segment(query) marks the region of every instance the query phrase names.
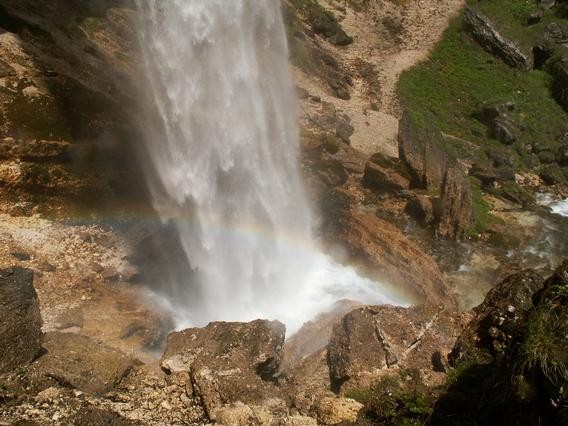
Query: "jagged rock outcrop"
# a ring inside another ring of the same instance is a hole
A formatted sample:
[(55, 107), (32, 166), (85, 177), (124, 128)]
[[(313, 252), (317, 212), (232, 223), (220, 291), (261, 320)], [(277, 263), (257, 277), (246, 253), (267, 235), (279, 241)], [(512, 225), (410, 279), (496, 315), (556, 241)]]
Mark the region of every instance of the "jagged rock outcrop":
[(455, 166), (450, 166), (446, 171), (441, 189), (440, 203), (436, 233), (443, 237), (455, 239), (462, 239), (466, 234), (473, 222), (473, 201), (471, 189), (469, 183), (462, 170)]
[(409, 111), (405, 111), (400, 121), (398, 139), (399, 158), (407, 165), (412, 177), (412, 187), (423, 189), (430, 189), (434, 190), (440, 188), (443, 181), (448, 162), (447, 154), (435, 145), (436, 135), (435, 129), (424, 127), (417, 125), (416, 120)]
[(0, 269), (0, 348), (0, 373), (10, 372), (33, 361), (40, 351), (42, 321), (37, 294), (33, 285), (33, 271), (20, 268)]
[(218, 322), (210, 323), (206, 328), (194, 328), (172, 333), (168, 336), (166, 348), (161, 360), (162, 367), (169, 372), (189, 372), (195, 393), (201, 400), (206, 412), (211, 419), (215, 419), (217, 411), (225, 405), (240, 402), (250, 405), (260, 404), (265, 400), (279, 396), (273, 381), (282, 361), (285, 330), (284, 325), (276, 321), (257, 320), (249, 323), (236, 323)]
[(506, 63), (511, 66), (523, 70), (529, 70), (533, 67), (530, 58), (522, 52), (520, 48), (511, 41), (502, 36), (491, 21), (480, 13), (472, 8), (468, 7), (465, 11), (464, 16), (464, 27), (471, 35), (484, 49), (500, 58)]
[(384, 370), (392, 367), (425, 369), (434, 369), (433, 357), (438, 353), (447, 355), (454, 345), (455, 339), (461, 331), (461, 323), (458, 317), (440, 308), (419, 306), (408, 308), (387, 306), (368, 306), (356, 309), (343, 317), (341, 321), (334, 326), (328, 347), (327, 357), (332, 385), (337, 392), (346, 388), (371, 387)]
[(433, 201), (433, 210), (435, 218), (437, 235), (448, 238), (460, 239), (465, 236), (473, 221), (473, 202), (470, 184), (456, 160), (452, 158), (435, 143), (440, 137), (439, 132), (426, 126), (420, 125), (410, 111), (405, 111), (400, 121), (399, 134), (399, 156), (408, 168), (412, 177), (411, 187), (427, 190), (432, 193), (440, 195), (439, 199)]
[(504, 354), (505, 350), (516, 337), (520, 330), (524, 325), (529, 314), (534, 307), (532, 296), (543, 287), (544, 283), (542, 276), (532, 270), (526, 270), (509, 277), (489, 291), (483, 303), (474, 309), (475, 317), (470, 323), (459, 338), (449, 358), (454, 364), (460, 360), (470, 358), (487, 361)]
[(404, 211), (413, 217), (420, 223), (424, 225), (430, 225), (434, 222), (435, 218), (435, 214), (433, 200), (432, 198), (425, 195), (419, 194), (414, 194), (407, 204)]
[(495, 138), (505, 145), (511, 145), (517, 140), (521, 131), (521, 127), (511, 115), (515, 110), (515, 105), (512, 101), (503, 102), (484, 105), (476, 114), (477, 119), (489, 127), (491, 137)]
[(353, 81), (349, 70), (325, 45), (316, 33), (332, 44), (339, 45), (346, 45), (352, 41), (332, 15), (325, 10), (319, 3), (313, 0), (302, 2), (283, 1), (283, 13), (288, 35), (291, 63), (307, 73), (316, 76), (324, 82), (328, 89), (335, 97), (346, 100), (351, 98), (350, 92)]
[(568, 261), (564, 261), (546, 281), (534, 271), (526, 270), (509, 277), (489, 292), (484, 302), (474, 310), (475, 316), (459, 338), (449, 360), (455, 367), (456, 378), (436, 403), (431, 419), (434, 424), (443, 424), (450, 418), (453, 423), (500, 424), (532, 425), (537, 423), (548, 424), (566, 424), (568, 417), (566, 410), (568, 403), (568, 353), (566, 349), (566, 334), (568, 330)]
[(510, 167), (494, 167), (481, 165), (476, 163), (472, 167), (469, 172), (469, 175), (478, 178), (484, 186), (493, 186), (495, 183), (500, 182), (515, 181), (515, 174), (514, 170)]
[(134, 360), (117, 350), (95, 341), (87, 337), (71, 333), (51, 332), (45, 335), (42, 345), (46, 352), (37, 362), (34, 366), (40, 373), (79, 390), (93, 394), (102, 394), (108, 391), (118, 384), (120, 380), (128, 374), (134, 364)]
[(34, 196), (49, 197), (51, 209), (55, 209), (55, 204), (82, 202), (100, 205), (100, 201), (122, 191), (124, 197), (140, 196), (143, 191), (124, 191), (134, 175), (139, 183), (139, 172), (135, 162), (124, 162), (119, 159), (132, 156), (129, 143), (136, 132), (129, 115), (137, 108), (132, 100), (136, 78), (132, 59), (136, 37), (129, 22), (133, 17), (132, 5), (128, 1), (114, 0), (95, 2), (59, 0), (39, 3), (32, 0), (5, 0), (0, 6), (0, 71), (5, 89), (0, 95), (0, 183), (3, 187), (3, 196), (25, 200)]

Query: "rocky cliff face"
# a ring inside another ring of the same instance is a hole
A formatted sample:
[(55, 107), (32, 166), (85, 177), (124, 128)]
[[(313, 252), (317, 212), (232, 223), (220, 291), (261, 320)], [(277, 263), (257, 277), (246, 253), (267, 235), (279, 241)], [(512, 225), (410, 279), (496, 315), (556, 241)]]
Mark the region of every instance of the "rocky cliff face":
[[(133, 65), (129, 56), (135, 44), (135, 34), (131, 31), (132, 10), (125, 6), (126, 2), (77, 2), (59, 1), (40, 4), (32, 1), (3, 1), (0, 7), (1, 16), (0, 56), (2, 88), (1, 93), (0, 159), (2, 166), (0, 181), (3, 187), (3, 199), (12, 201), (17, 198), (20, 203), (29, 203), (32, 198), (37, 201), (28, 209), (41, 208), (53, 211), (81, 202), (93, 206), (114, 196), (126, 187), (125, 181), (135, 172), (128, 161), (120, 163), (117, 158), (130, 157), (129, 143), (133, 142), (135, 128), (132, 124), (129, 115), (133, 107)], [(4, 203), (4, 210), (11, 208)], [(129, 193), (122, 191), (121, 197)]]

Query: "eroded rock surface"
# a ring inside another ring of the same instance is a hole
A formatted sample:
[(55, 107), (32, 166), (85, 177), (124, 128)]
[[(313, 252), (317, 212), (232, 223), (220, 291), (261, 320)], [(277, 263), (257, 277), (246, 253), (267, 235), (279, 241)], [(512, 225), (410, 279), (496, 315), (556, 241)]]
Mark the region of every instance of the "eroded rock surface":
[(416, 244), (407, 239), (403, 233), (395, 226), (388, 222), (375, 216), (354, 213), (341, 219), (338, 224), (336, 237), (338, 241), (343, 242), (349, 253), (353, 262), (368, 271), (373, 271), (379, 280), (383, 279), (395, 286), (403, 293), (411, 295), (415, 300), (424, 301), (437, 305), (453, 306), (455, 302), (453, 293), (434, 260), (428, 255)]
[(33, 361), (40, 351), (42, 320), (37, 295), (33, 285), (33, 271), (26, 269), (18, 268), (0, 270), (0, 373), (9, 372), (21, 366), (28, 364)]
[(533, 308), (533, 295), (544, 286), (544, 279), (539, 274), (532, 270), (526, 270), (508, 277), (502, 282), (489, 291), (483, 303), (474, 309), (475, 317), (470, 323), (459, 338), (451, 354), (450, 358), (453, 363), (466, 358), (473, 358), (486, 361), (495, 356), (503, 355), (505, 349), (515, 338), (526, 321), (528, 315)]
[(385, 305), (383, 306), (368, 306), (356, 309), (348, 314), (335, 326), (329, 343), (327, 356), (333, 388), (337, 391), (355, 387), (369, 387), (375, 383), (384, 370), (395, 367), (433, 370), (436, 366), (433, 362), (436, 353), (448, 354), (461, 330), (462, 325), (459, 317), (443, 310), (424, 306), (404, 308)]
[(433, 221), (437, 235), (456, 240), (463, 239), (472, 224), (473, 218), (473, 204), (471, 187), (463, 171), (456, 160), (452, 158), (437, 145), (436, 141), (442, 137), (440, 133), (433, 129), (419, 127), (414, 116), (409, 112), (405, 112), (400, 120), (399, 135), (399, 156), (407, 166), (412, 177), (411, 188), (427, 190), (431, 193), (439, 196), (433, 201), (434, 205), (433, 212), (434, 216)]
[(133, 367), (134, 361), (121, 352), (87, 337), (70, 333), (52, 332), (46, 334), (42, 345), (47, 352), (37, 362), (36, 368), (46, 376), (53, 378), (62, 383), (92, 394), (102, 394), (112, 389)]
[(461, 169), (454, 165), (447, 168), (441, 190), (439, 217), (436, 231), (438, 235), (454, 239), (463, 239), (473, 223), (473, 203), (472, 192), (468, 181)]
[(434, 141), (436, 138), (436, 130), (431, 128), (422, 128), (415, 123), (415, 119), (410, 112), (406, 111), (403, 114), (399, 124), (398, 143), (399, 155), (400, 159), (406, 163), (412, 176), (412, 186), (415, 188), (435, 190), (441, 186), (443, 181), (448, 162), (447, 154), (435, 145)]
[(237, 323), (217, 322), (211, 323), (205, 328), (194, 328), (172, 333), (168, 336), (166, 349), (161, 359), (161, 365), (167, 371), (172, 372), (189, 371), (194, 391), (200, 398), (210, 418), (215, 419), (217, 409), (227, 404), (239, 402), (247, 404), (254, 404), (279, 394), (274, 384), (275, 376), (282, 360), (285, 329), (284, 325), (276, 321), (257, 320), (249, 323)]
[(471, 8), (466, 8), (464, 15), (464, 26), (470, 33), (475, 40), (487, 51), (499, 57), (510, 66), (518, 68), (522, 70), (530, 70), (532, 66), (531, 60), (511, 41), (502, 36), (488, 18)]

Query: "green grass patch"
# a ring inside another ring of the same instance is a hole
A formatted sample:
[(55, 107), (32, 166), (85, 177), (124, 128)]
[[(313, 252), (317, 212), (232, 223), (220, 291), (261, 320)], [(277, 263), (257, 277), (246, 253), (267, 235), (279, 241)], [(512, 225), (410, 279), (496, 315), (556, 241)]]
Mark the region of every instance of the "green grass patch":
[(373, 388), (369, 390), (356, 389), (350, 391), (346, 395), (364, 404), (363, 414), (365, 419), (373, 424), (398, 425), (420, 425), (425, 423), (432, 412), (434, 398), (421, 381), (418, 371), (404, 370), (398, 376), (384, 375)]
[[(429, 60), (404, 73), (399, 81), (399, 90), (402, 103), (416, 117), (441, 131), (466, 140), (483, 149), (475, 150), (456, 142), (445, 142), (445, 149), (459, 157), (479, 161), (487, 160), (485, 152), (492, 148), (504, 148), (501, 143), (489, 137), (488, 127), (473, 117), (484, 104), (508, 101), (514, 102), (516, 107), (511, 116), (524, 128), (514, 145), (505, 148), (514, 153), (517, 167), (525, 168), (528, 161), (527, 146), (535, 144), (546, 145), (553, 143), (568, 130), (566, 113), (551, 96), (551, 78), (546, 72), (537, 70), (526, 72), (511, 68), (485, 51), (461, 29), (462, 15), (454, 20), (433, 52)], [(481, 2), (488, 5), (494, 2)]]
[(477, 238), (479, 234), (483, 234), (489, 225), (495, 218), (491, 213), (491, 207), (484, 197), (480, 182), (477, 178), (470, 177), (470, 182), (472, 191), (472, 195), (474, 218), (474, 222), (467, 233), (470, 238)]
[(566, 349), (566, 334), (568, 322), (566, 316), (559, 315), (547, 305), (538, 309), (532, 313), (529, 319), (524, 340), (521, 345), (518, 360), (522, 372), (528, 372), (537, 370), (541, 371), (552, 383), (564, 382), (568, 381), (568, 352)]

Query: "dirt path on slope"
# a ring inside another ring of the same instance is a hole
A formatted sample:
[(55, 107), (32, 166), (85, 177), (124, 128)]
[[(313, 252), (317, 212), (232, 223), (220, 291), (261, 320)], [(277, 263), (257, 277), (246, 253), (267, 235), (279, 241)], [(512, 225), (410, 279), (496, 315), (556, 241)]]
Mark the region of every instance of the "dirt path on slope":
[[(440, 39), (450, 20), (459, 13), (464, 4), (464, 0), (410, 0), (401, 5), (385, 0), (372, 0), (365, 10), (358, 12), (346, 6), (344, 1), (322, 0), (321, 3), (334, 12), (344, 29), (355, 41), (347, 47), (329, 47), (350, 70), (354, 78), (351, 99), (346, 101), (326, 95), (316, 82), (308, 81), (306, 77), (299, 76), (301, 85), (335, 106), (351, 117), (355, 132), (351, 138), (352, 146), (366, 154), (371, 154), (379, 151), (392, 156), (398, 156), (397, 142), (398, 122), (402, 113), (397, 91), (397, 84), (402, 73), (427, 58), (431, 50)], [(361, 76), (358, 70), (364, 62), (374, 66), (380, 89), (377, 101), (373, 106), (369, 94), (368, 79)]]

